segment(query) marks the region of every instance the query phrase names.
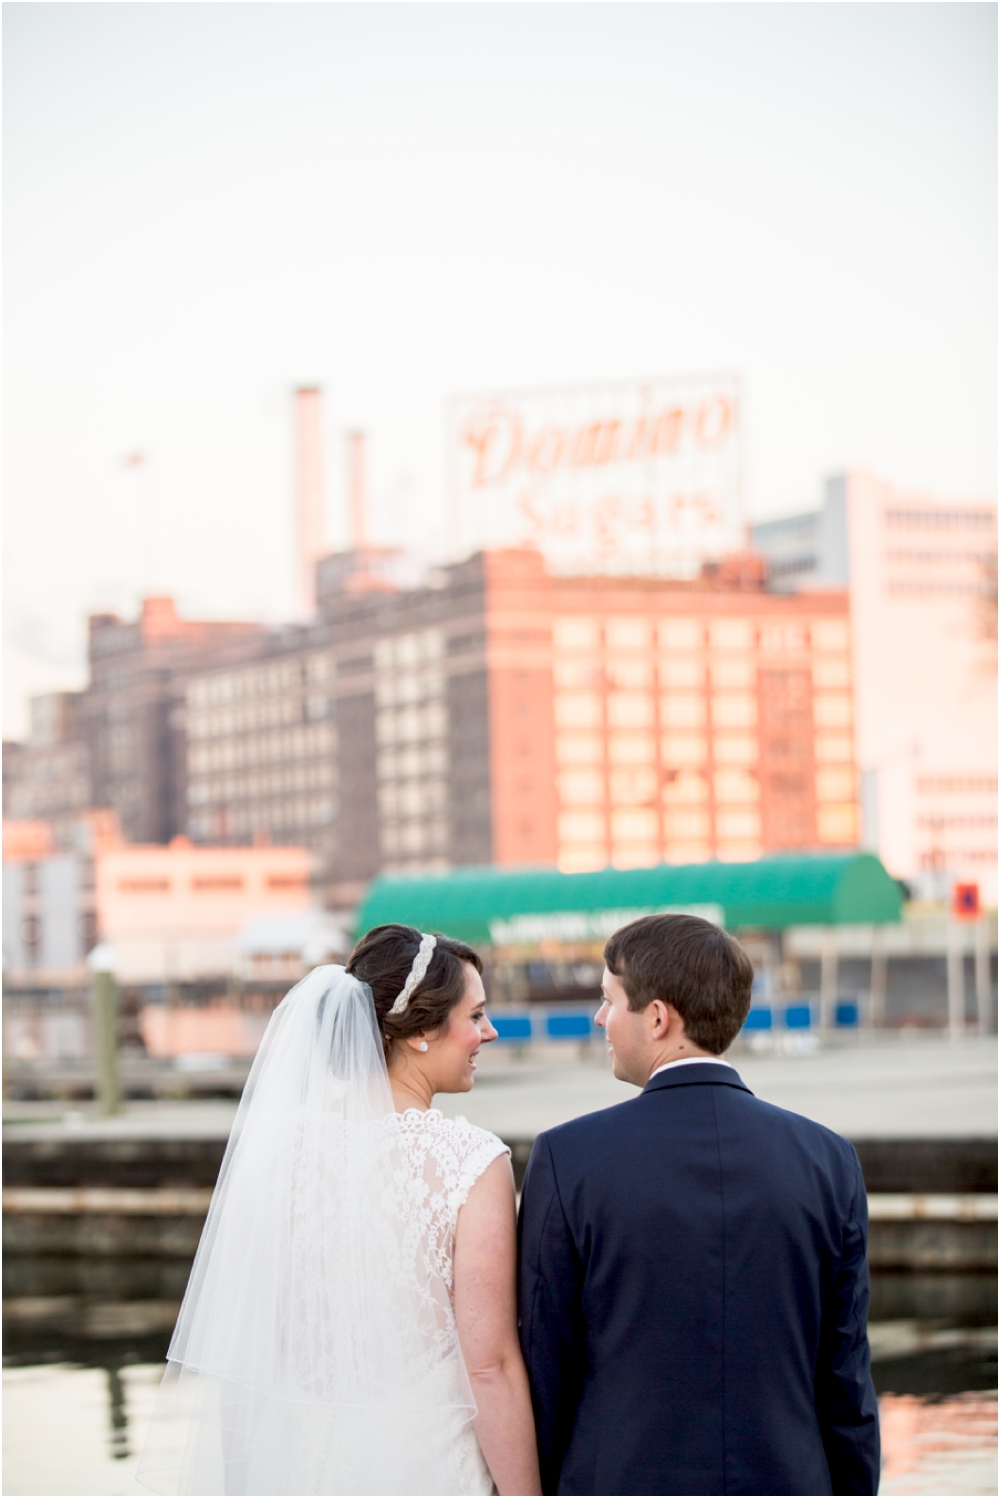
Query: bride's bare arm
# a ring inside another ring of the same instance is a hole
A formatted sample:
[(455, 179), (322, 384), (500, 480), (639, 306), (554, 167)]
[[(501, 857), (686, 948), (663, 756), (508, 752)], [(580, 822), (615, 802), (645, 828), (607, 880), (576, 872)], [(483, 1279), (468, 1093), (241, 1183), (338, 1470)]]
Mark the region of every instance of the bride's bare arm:
[(457, 1217), (454, 1266), (455, 1309), (460, 1342), (478, 1408), (474, 1428), (497, 1489), (500, 1495), (539, 1495), (541, 1491), (535, 1434), (529, 1387), (518, 1339), (516, 1277), (516, 1221), (514, 1187), (509, 1158), (505, 1155), (495, 1160), (476, 1182)]

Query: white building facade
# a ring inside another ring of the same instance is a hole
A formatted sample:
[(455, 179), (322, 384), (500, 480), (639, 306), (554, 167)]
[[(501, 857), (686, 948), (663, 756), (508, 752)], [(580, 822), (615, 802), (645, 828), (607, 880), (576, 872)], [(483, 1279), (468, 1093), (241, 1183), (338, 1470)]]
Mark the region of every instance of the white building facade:
[(902, 495), (871, 474), (852, 473), (829, 480), (823, 510), (756, 526), (752, 538), (771, 565), (772, 585), (791, 592), (846, 584), (849, 589), (852, 631), (856, 755), (861, 777), (863, 839), (894, 874), (913, 883), (917, 895), (942, 898), (953, 881), (977, 883), (984, 903), (995, 907), (997, 899), (997, 722), (996, 613), (997, 510), (995, 501), (951, 502)]

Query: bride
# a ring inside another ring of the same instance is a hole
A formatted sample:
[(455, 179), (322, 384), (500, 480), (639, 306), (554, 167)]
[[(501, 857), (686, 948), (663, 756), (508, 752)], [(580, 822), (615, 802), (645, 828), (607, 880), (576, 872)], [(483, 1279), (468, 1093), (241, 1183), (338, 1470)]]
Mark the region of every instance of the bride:
[(203, 1494), (539, 1494), (540, 1488), (530, 1396), (516, 1326), (514, 1189), (508, 1150), (496, 1136), (432, 1108), (434, 1093), (470, 1091), (480, 1047), (497, 1036), (486, 1015), (480, 958), (463, 943), (392, 924), (374, 929), (356, 947), (345, 966), (317, 967), (276, 1008), (245, 1087), (168, 1355), (168, 1364), (137, 1475), (154, 1492)]

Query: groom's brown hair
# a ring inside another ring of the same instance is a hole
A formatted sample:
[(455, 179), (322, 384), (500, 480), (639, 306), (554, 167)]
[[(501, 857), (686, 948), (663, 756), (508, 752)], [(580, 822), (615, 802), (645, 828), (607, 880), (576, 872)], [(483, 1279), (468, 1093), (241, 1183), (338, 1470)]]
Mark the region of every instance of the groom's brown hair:
[(753, 967), (749, 958), (733, 937), (708, 921), (695, 916), (663, 914), (643, 917), (618, 930), (606, 943), (604, 957), (608, 970), (622, 982), (631, 1010), (642, 1011), (656, 998), (673, 1006), (681, 1016), (687, 1037), (697, 1046), (715, 1056), (726, 1051), (745, 1022), (750, 1007)]

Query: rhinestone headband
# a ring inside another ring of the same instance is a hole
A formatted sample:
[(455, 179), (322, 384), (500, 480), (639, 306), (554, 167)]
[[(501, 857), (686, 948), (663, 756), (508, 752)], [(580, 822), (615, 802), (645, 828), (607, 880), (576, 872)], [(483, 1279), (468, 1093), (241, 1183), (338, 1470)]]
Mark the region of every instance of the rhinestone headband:
[(413, 992), (426, 975), (437, 940), (437, 936), (423, 934), (416, 954), (403, 987), (389, 1011), (389, 1015), (400, 1015), (405, 1012)]

